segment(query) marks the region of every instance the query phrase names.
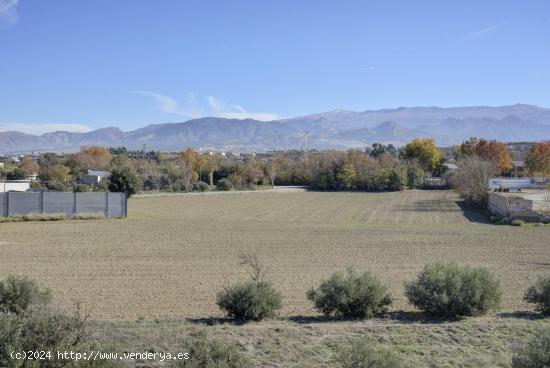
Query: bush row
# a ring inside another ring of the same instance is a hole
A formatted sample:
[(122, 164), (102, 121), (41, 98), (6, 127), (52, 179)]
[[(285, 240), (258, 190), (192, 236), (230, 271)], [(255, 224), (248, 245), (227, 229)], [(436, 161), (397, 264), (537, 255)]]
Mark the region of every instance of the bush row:
[[(34, 366), (34, 361), (17, 361), (10, 358), (9, 351), (61, 350), (86, 351), (101, 349), (108, 352), (108, 347), (102, 346), (90, 338), (86, 318), (78, 310), (70, 315), (49, 308), (52, 293), (26, 277), (10, 276), (0, 283), (0, 365), (5, 367)], [(407, 292), (418, 298), (422, 295), (434, 297), (453, 308), (445, 309), (445, 315), (449, 315), (449, 310), (462, 313), (483, 310), (494, 302), (483, 302), (499, 295), (494, 278), (484, 269), (461, 266), (454, 264), (436, 264), (426, 266), (416, 280), (407, 285)], [(347, 272), (334, 274), (322, 282), (319, 288), (308, 291), (308, 296), (323, 313), (365, 318), (374, 315), (391, 303), (391, 298), (382, 283), (366, 272), (360, 273), (348, 268)], [(219, 296), (218, 305), (233, 308), (231, 314), (234, 318), (256, 320), (273, 315), (272, 311), (280, 307), (280, 294), (267, 282), (261, 280), (263, 269), (257, 268), (252, 280), (239, 287), (228, 288)], [(197, 334), (189, 336), (185, 343), (189, 359), (172, 362), (169, 367), (193, 367), (250, 368), (254, 365), (236, 346), (208, 338), (203, 330)], [(389, 346), (364, 337), (338, 346), (335, 362), (339, 368), (397, 368), (405, 366), (402, 355), (392, 350)], [(512, 363), (513, 368), (550, 367), (550, 328), (537, 330), (534, 337), (516, 349)], [(538, 280), (526, 293), (525, 300), (537, 304), (538, 311), (549, 312), (550, 276)], [(107, 360), (77, 362), (54, 357), (40, 362), (40, 367), (119, 367), (120, 363)], [(471, 303), (475, 307), (465, 309), (464, 305)], [(429, 311), (439, 313), (438, 308)], [(474, 289), (466, 291), (470, 287)]]
[[(452, 263), (435, 263), (426, 265), (415, 279), (405, 284), (405, 294), (410, 303), (421, 311), (440, 317), (451, 318), (462, 316), (482, 315), (498, 307), (502, 293), (497, 279), (486, 268), (469, 266)], [(319, 287), (308, 290), (306, 296), (313, 304), (315, 309), (329, 317), (352, 319), (361, 319), (370, 318), (385, 312), (392, 302), (392, 298), (385, 284), (367, 272), (358, 272), (351, 268), (344, 272), (336, 272), (327, 279), (322, 281)], [(281, 308), (281, 295), (269, 282), (253, 280), (243, 283), (238, 283), (224, 289), (218, 296), (217, 304), (229, 317), (242, 321), (259, 320), (273, 316), (277, 310)], [(527, 290), (524, 297), (527, 302), (535, 304), (536, 309), (544, 313), (550, 313), (550, 277), (543, 277)]]
[(15, 222), (42, 221), (59, 221), (71, 219), (76, 220), (105, 219), (105, 214), (102, 212), (81, 212), (74, 214), (70, 215), (66, 215), (62, 213), (54, 213), (50, 214), (42, 213), (31, 213), (23, 215), (18, 215), (7, 217), (0, 217), (0, 223)]

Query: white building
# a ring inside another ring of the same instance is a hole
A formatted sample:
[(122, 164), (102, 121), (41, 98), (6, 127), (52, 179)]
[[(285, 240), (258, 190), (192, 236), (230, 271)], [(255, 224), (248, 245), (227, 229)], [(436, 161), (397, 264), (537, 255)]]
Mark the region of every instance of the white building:
[(95, 185), (99, 184), (102, 180), (106, 179), (110, 174), (111, 173), (107, 171), (89, 170), (88, 169), (88, 173), (80, 178), (80, 182), (83, 184), (91, 185)]
[(30, 187), (30, 181), (28, 180), (11, 180), (13, 181), (8, 181), (0, 182), (0, 192), (17, 191), (25, 191), (29, 189)]

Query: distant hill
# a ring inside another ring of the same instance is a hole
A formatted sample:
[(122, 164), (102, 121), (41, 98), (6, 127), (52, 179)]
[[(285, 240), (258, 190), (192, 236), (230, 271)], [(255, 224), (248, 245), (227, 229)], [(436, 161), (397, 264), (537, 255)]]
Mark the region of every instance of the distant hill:
[(302, 147), (304, 132), (308, 131), (308, 147), (320, 149), (338, 149), (361, 148), (376, 142), (383, 143), (403, 144), (417, 137), (432, 137), (441, 146), (453, 145), (473, 136), (504, 141), (530, 141), (550, 139), (550, 109), (530, 105), (518, 104), (509, 106), (492, 107), (486, 106), (442, 108), (438, 107), (403, 107), (391, 109), (357, 112), (339, 109), (328, 112), (266, 122), (249, 119), (244, 120), (209, 117), (176, 123), (152, 124), (136, 130), (125, 132), (113, 127), (98, 129), (87, 133), (55, 132), (44, 134), (39, 136), (17, 132), (0, 132), (0, 153), (10, 153), (36, 151), (75, 151), (84, 145), (125, 146), (131, 149), (140, 149), (144, 143), (150, 150), (174, 151), (189, 147), (199, 149), (248, 152), (298, 148)]

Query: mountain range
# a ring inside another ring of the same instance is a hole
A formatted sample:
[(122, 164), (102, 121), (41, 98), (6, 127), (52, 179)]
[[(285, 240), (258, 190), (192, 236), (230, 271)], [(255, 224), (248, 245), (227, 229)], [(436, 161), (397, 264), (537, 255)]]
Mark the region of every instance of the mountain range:
[(424, 137), (434, 138), (439, 146), (447, 146), (458, 143), (470, 137), (479, 137), (509, 142), (550, 140), (550, 109), (531, 105), (517, 104), (497, 107), (484, 106), (443, 108), (439, 107), (406, 107), (358, 112), (339, 109), (327, 112), (266, 122), (249, 119), (232, 119), (209, 117), (174, 123), (153, 124), (134, 130), (125, 132), (115, 127), (103, 128), (84, 133), (60, 131), (37, 135), (11, 131), (0, 132), (0, 153), (20, 153), (52, 151), (59, 152), (72, 152), (85, 145), (124, 146), (130, 149), (141, 149), (145, 143), (147, 150), (176, 151), (189, 147), (204, 150), (248, 152), (303, 148), (307, 137), (308, 149), (338, 149), (361, 148), (376, 142), (380, 143), (401, 145), (415, 138)]

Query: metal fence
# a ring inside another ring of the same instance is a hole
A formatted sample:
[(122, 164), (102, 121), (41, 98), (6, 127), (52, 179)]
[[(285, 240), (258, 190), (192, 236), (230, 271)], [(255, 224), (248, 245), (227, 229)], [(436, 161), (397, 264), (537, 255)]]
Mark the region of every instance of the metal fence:
[(104, 213), (106, 217), (112, 218), (119, 217), (126, 217), (127, 213), (127, 199), (125, 193), (99, 192), (12, 192), (0, 193), (0, 216), (6, 217), (17, 215), (24, 215), (32, 213), (59, 214), (64, 214), (68, 216), (78, 213)]

